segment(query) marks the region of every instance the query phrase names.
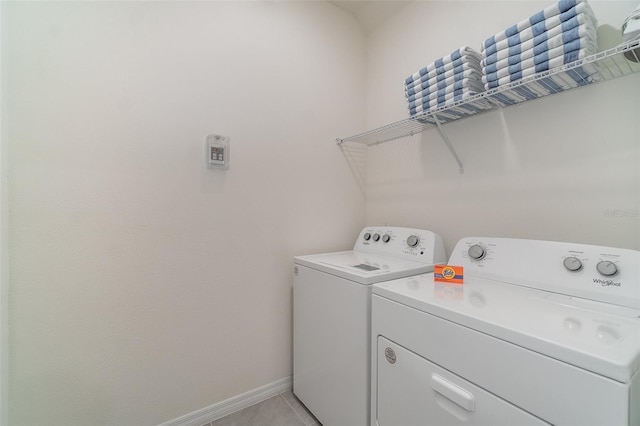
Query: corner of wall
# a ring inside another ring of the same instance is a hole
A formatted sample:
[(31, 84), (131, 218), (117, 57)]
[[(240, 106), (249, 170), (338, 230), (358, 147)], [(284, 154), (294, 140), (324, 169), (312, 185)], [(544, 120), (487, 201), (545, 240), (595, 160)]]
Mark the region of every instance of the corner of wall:
[(6, 100), (5, 87), (6, 75), (5, 68), (6, 64), (5, 55), (5, 21), (3, 10), (5, 6), (5, 2), (0, 2), (0, 38), (1, 42), (0, 47), (0, 98), (1, 102), (0, 109), (0, 425), (8, 425), (8, 345), (8, 277), (7, 222), (7, 198), (6, 183), (7, 163), (6, 146), (6, 131), (5, 106)]

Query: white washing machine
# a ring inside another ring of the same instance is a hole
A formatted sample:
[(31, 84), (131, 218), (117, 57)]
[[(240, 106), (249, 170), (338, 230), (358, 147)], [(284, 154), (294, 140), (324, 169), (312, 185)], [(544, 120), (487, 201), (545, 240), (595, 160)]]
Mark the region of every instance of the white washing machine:
[(640, 251), (568, 243), (494, 238), (464, 238), (456, 245), (448, 264), (464, 266), (464, 281), (462, 285), (434, 283), (433, 273), (374, 285), (372, 299), (372, 425), (386, 426), (445, 425), (640, 425)]
[(324, 426), (364, 426), (369, 424), (370, 403), (371, 317), (371, 285), (382, 281), (425, 273), (433, 270), (434, 263), (445, 263), (446, 257), (441, 238), (431, 231), (396, 227), (366, 227), (360, 234), (352, 251), (294, 257), (293, 294), (294, 299), (293, 374), (293, 392)]

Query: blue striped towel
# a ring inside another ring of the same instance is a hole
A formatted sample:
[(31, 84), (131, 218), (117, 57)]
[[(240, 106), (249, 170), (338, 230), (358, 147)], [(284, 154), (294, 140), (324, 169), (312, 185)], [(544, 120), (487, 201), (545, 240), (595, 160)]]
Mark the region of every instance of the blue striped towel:
[[(437, 114), (438, 122), (444, 123), (466, 117), (470, 114), (478, 113), (484, 110), (493, 109), (493, 105), (485, 101), (486, 102), (475, 102), (474, 105), (466, 104), (457, 105), (457, 109), (440, 110)], [(416, 118), (421, 122), (428, 124), (435, 125), (435, 121), (430, 116), (417, 118), (420, 114), (425, 114), (430, 111), (422, 111), (418, 113), (410, 113), (410, 118)]]
[(478, 92), (463, 89), (461, 90), (447, 94), (443, 96), (415, 106), (416, 107), (409, 107), (409, 111), (411, 116), (424, 112), (428, 112), (432, 108), (447, 106), (459, 101), (469, 98), (478, 94)]
[(562, 92), (567, 89), (582, 86), (595, 81), (593, 74), (595, 71), (591, 65), (584, 65), (569, 69), (562, 73), (550, 74), (543, 77), (539, 77), (533, 82), (525, 86), (514, 86), (508, 91), (489, 92), (487, 96), (504, 106), (508, 106), (516, 104), (520, 102), (548, 95)]
[(482, 51), (485, 56), (491, 55), (502, 49), (514, 46), (541, 35), (549, 31), (557, 31), (557, 27), (563, 27), (563, 29), (568, 29), (576, 26), (580, 23), (575, 19), (580, 15), (586, 15), (581, 19), (590, 18), (597, 28), (597, 20), (589, 4), (587, 3), (581, 3), (563, 14), (552, 17), (544, 21), (537, 23), (530, 27), (525, 29), (521, 32), (516, 33), (488, 47)]
[(428, 73), (420, 79), (408, 85), (405, 84), (405, 93), (410, 93), (413, 89), (414, 93), (432, 85), (448, 79), (453, 76), (458, 76), (461, 74), (472, 72), (482, 74), (482, 69), (475, 64), (471, 64), (468, 62), (464, 62), (464, 63), (451, 69), (439, 74), (437, 73), (430, 78)]
[[(440, 109), (437, 113), (438, 121), (442, 122), (442, 123), (468, 116), (470, 114), (481, 112), (485, 110), (489, 110), (494, 108), (494, 104), (485, 100), (476, 99), (474, 103), (461, 103), (457, 105), (455, 109), (442, 109), (450, 106), (454, 103), (459, 101), (453, 100), (446, 100), (444, 104), (439, 107)], [(419, 121), (433, 125), (435, 125), (435, 121), (429, 116), (418, 118)], [(411, 118), (416, 117), (419, 115), (430, 113), (431, 109), (422, 110), (419, 112), (413, 112), (413, 114), (409, 108)], [(463, 93), (460, 100), (464, 100), (475, 95), (470, 93)]]
[(480, 92), (484, 90), (483, 82), (479, 79), (474, 79), (466, 78), (455, 82), (440, 89), (434, 88), (430, 90), (426, 89), (414, 95), (408, 97), (407, 101), (409, 102), (410, 107), (412, 107), (440, 97), (450, 93), (454, 93), (457, 91), (461, 91), (466, 88), (473, 91)]
[(585, 9), (592, 10), (585, 0), (560, 0), (559, 2), (550, 6), (522, 21), (487, 39), (482, 43), (481, 48), (483, 51), (499, 42), (517, 34), (528, 28), (534, 27), (537, 24), (547, 21), (556, 23), (563, 22), (577, 15), (577, 13), (585, 12)]
[(467, 46), (464, 46), (451, 53), (451, 54), (438, 59), (405, 79), (405, 84), (410, 85), (414, 82), (420, 80), (423, 76), (428, 75), (430, 78), (440, 73), (443, 73), (467, 62), (476, 67), (480, 70), (480, 62), (482, 59), (482, 55), (475, 50)]
[(409, 102), (430, 96), (437, 93), (446, 93), (465, 87), (467, 87), (482, 91), (484, 87), (481, 76), (475, 76), (472, 78), (465, 78), (455, 81), (450, 84), (443, 86), (431, 86), (412, 95), (406, 95), (407, 99)]
[(597, 24), (589, 15), (581, 13), (575, 17), (538, 35), (523, 41), (514, 42), (508, 45), (506, 43), (495, 52), (491, 53), (487, 50), (481, 64), (483, 67), (489, 64), (497, 62), (510, 56), (513, 56), (534, 48), (553, 39), (556, 41), (558, 36), (562, 36), (563, 42), (567, 42), (576, 38), (576, 32), (580, 36), (585, 36), (583, 27), (588, 26), (589, 28), (588, 32), (596, 35), (597, 31)]
[(408, 97), (416, 94), (426, 89), (430, 90), (433, 88), (441, 89), (465, 78), (473, 78), (480, 82), (481, 82), (482, 73), (475, 69), (462, 67), (456, 73), (454, 69), (415, 85), (405, 87), (405, 95)]
[[(534, 74), (552, 69), (584, 58), (592, 54), (585, 49), (569, 52), (564, 55), (549, 59), (536, 65), (521, 69), (515, 72), (496, 79), (496, 75), (489, 75), (483, 76), (483, 82), (487, 90), (498, 87)], [(578, 67), (579, 71), (577, 71), (575, 76), (568, 72), (578, 85), (590, 84), (593, 80), (585, 71)]]
[(492, 63), (488, 63), (483, 69), (486, 74), (495, 73), (502, 69), (506, 69), (521, 63), (535, 57), (534, 64), (540, 63), (544, 59), (542, 55), (547, 51), (549, 57), (558, 56), (559, 48), (566, 52), (589, 46), (594, 54), (597, 50), (597, 36), (596, 29), (590, 25), (583, 25), (561, 34), (537, 45), (530, 49), (525, 50), (518, 54), (511, 55)]
[(497, 69), (495, 72), (486, 72), (482, 79), (484, 83), (498, 80), (503, 77), (510, 75), (516, 74), (528, 68), (539, 68), (538, 72), (550, 69), (547, 65), (545, 69), (545, 65), (551, 61), (558, 66), (570, 63), (580, 59), (579, 52), (583, 52), (583, 57), (591, 55), (597, 52), (597, 48), (593, 43), (586, 39), (578, 39), (550, 50), (544, 52), (513, 65)]
[(501, 104), (505, 106), (513, 105), (520, 102), (533, 99), (555, 93), (561, 92), (568, 88), (583, 86), (592, 83), (595, 79), (592, 74), (584, 70), (583, 66), (579, 66), (568, 70), (563, 73), (548, 76), (536, 79), (534, 84), (523, 86), (514, 86), (511, 91), (503, 92), (489, 93), (489, 97), (497, 101)]
[[(465, 56), (465, 57), (458, 59), (451, 63), (446, 64), (442, 67), (428, 71), (420, 76), (417, 76), (418, 72), (405, 80), (405, 86), (408, 87), (418, 84), (423, 81), (445, 74), (450, 71), (458, 72), (460, 70), (471, 68), (481, 72), (480, 60), (470, 58)], [(427, 70), (424, 67), (420, 72)], [(410, 78), (412, 81), (408, 82)]]

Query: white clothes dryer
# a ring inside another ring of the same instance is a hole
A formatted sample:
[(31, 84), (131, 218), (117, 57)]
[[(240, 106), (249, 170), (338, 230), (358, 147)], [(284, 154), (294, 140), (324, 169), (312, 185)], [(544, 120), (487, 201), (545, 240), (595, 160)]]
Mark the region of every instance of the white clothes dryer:
[(433, 264), (447, 262), (441, 237), (427, 230), (393, 227), (366, 227), (360, 234), (352, 250), (340, 252), (295, 257), (293, 292), (294, 303), (293, 368), (293, 392), (299, 398), (324, 426), (364, 426), (369, 424), (370, 402), (371, 322), (371, 285), (382, 281), (426, 273), (433, 270)]
[(640, 425), (640, 251), (567, 243), (497, 238), (463, 238), (455, 247), (448, 265), (464, 266), (464, 284), (435, 284), (433, 273), (374, 285), (372, 299), (372, 426), (445, 425)]

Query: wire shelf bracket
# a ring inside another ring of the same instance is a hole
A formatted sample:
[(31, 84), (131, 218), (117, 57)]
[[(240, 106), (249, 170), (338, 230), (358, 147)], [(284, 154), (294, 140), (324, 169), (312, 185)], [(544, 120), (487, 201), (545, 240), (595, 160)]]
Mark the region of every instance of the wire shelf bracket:
[(459, 173), (464, 175), (464, 168), (463, 164), (452, 145), (448, 136), (437, 117), (437, 114), (434, 114), (433, 117), (438, 129), (441, 136), (444, 142), (457, 163), (459, 167)]
[(376, 145), (421, 133), (432, 128), (437, 128), (449, 150), (458, 164), (460, 173), (464, 174), (464, 166), (452, 145), (450, 140), (443, 128), (443, 124), (463, 119), (471, 116), (574, 89), (587, 86), (640, 72), (640, 39), (635, 39), (577, 61), (546, 71), (535, 74), (516, 81), (478, 94), (452, 104), (420, 113), (415, 116), (346, 138), (337, 138), (336, 143), (340, 146), (357, 178), (362, 189), (366, 186), (366, 147)]

